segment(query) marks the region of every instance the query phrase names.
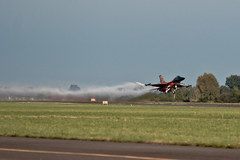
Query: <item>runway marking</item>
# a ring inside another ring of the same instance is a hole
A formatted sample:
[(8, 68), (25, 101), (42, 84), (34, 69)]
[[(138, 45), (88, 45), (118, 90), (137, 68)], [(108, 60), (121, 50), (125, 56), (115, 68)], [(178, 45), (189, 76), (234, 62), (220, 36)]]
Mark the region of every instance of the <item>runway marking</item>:
[(36, 150), (17, 149), (5, 148), (0, 148), (0, 151), (5, 151), (18, 152), (31, 153), (35, 153), (52, 154), (57, 154), (70, 155), (87, 156), (104, 157), (121, 158), (131, 159), (148, 160), (176, 160), (174, 159), (159, 158), (145, 157), (134, 156), (118, 155), (105, 154), (89, 153), (84, 153), (68, 152), (64, 152), (52, 151)]

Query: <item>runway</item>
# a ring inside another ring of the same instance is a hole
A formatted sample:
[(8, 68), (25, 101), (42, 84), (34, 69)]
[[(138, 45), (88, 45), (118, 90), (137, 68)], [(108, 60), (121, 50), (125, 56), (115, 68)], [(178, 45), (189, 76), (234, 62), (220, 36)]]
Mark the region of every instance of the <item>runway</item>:
[(0, 136), (0, 160), (33, 160), (31, 159), (40, 160), (48, 159), (53, 160), (76, 160), (74, 159), (83, 160), (137, 160), (189, 160), (230, 160), (240, 159), (240, 149), (229, 149), (207, 148), (202, 147), (180, 146), (163, 145), (155, 144), (126, 143), (103, 142), (97, 141), (64, 140), (50, 139), (32, 138), (28, 138), (8, 137)]

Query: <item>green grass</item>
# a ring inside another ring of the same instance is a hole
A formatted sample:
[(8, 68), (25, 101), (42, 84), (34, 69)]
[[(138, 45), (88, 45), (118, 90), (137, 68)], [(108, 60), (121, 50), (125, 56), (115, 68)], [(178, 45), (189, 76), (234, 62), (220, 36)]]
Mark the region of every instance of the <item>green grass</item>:
[(9, 136), (41, 137), (48, 138), (76, 139), (87, 140), (101, 140), (106, 141), (129, 142), (159, 143), (164, 144), (191, 145), (230, 148), (240, 148), (240, 108), (208, 107), (173, 106), (148, 106), (110, 105), (106, 106), (94, 104), (71, 104), (49, 103), (6, 103), (2, 102), (0, 105), (0, 135)]

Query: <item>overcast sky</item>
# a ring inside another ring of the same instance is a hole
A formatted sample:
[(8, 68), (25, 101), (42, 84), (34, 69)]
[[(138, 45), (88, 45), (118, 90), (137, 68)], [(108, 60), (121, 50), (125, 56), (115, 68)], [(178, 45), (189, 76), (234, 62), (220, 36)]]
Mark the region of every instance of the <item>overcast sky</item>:
[(214, 74), (221, 85), (225, 84), (226, 77), (232, 74), (240, 75), (240, 0), (202, 0), (198, 1), (188, 0), (0, 0), (0, 84), (59, 85), (63, 84), (96, 85), (112, 85), (127, 82), (134, 82), (151, 83), (160, 81), (157, 75), (162, 74), (166, 81), (171, 81), (177, 74), (186, 77), (183, 83), (196, 85), (197, 77), (205, 72)]

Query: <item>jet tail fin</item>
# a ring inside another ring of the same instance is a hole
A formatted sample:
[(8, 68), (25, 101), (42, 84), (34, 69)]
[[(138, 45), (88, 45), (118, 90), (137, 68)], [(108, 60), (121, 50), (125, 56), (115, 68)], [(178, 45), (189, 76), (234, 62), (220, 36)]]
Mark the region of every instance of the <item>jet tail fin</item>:
[(161, 76), (163, 75), (159, 75), (160, 83), (163, 84), (161, 83), (166, 83), (163, 77)]

